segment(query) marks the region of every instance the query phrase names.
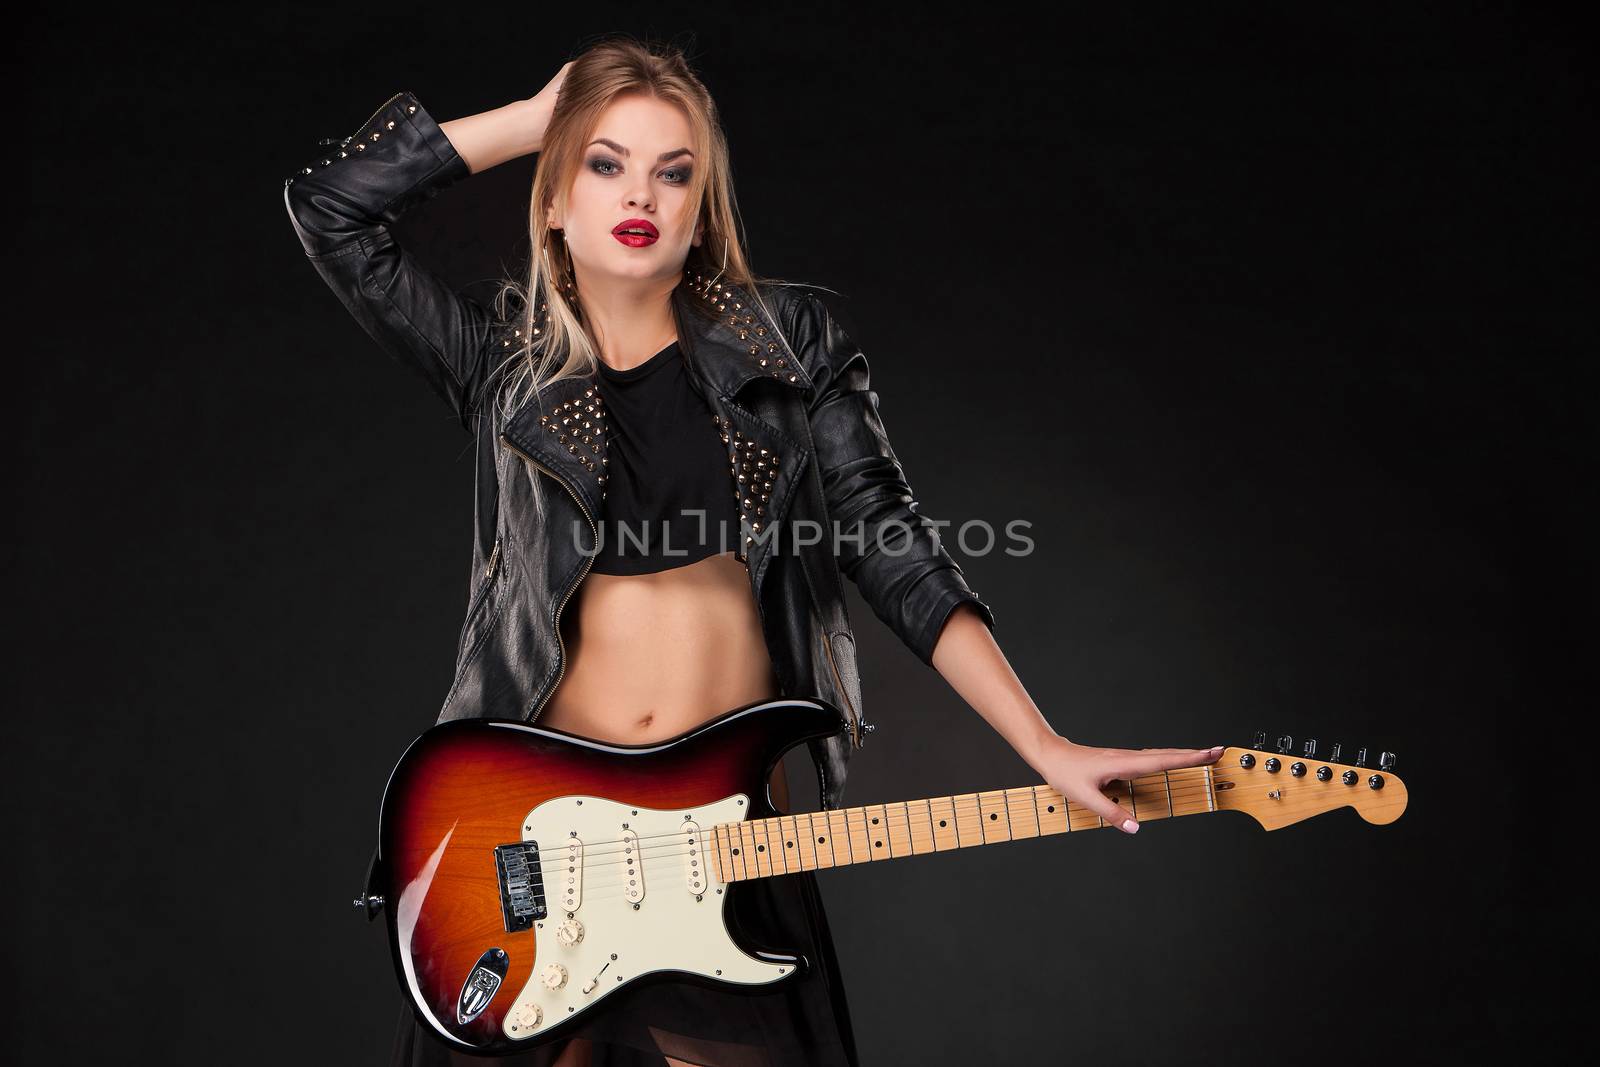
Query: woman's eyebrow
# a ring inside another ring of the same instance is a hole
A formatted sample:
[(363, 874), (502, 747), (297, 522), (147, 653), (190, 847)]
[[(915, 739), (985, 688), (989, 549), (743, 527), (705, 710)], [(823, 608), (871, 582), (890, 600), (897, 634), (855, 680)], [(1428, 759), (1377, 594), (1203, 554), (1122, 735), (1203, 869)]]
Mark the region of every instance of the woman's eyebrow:
[[(626, 157), (630, 155), (629, 149), (607, 138), (598, 138), (590, 144), (601, 144), (606, 146)], [(662, 153), (658, 158), (658, 162), (664, 162), (683, 155), (693, 156), (694, 154), (689, 148), (685, 147)]]

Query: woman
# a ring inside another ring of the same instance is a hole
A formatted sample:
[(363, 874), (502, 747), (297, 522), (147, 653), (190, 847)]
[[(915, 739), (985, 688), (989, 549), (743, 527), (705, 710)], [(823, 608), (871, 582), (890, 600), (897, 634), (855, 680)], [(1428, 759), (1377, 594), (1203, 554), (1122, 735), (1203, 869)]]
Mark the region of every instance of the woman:
[[(859, 688), (839, 574), (851, 576), (875, 611), (1056, 789), (1131, 834), (1138, 824), (1100, 789), (1111, 780), (1215, 761), (1219, 749), (1112, 750), (1080, 746), (1058, 735), (1040, 715), (992, 638), (993, 617), (937, 541), (914, 536), (926, 528), (886, 440), (862, 356), (816, 298), (750, 274), (736, 234), (727, 149), (711, 99), (679, 53), (614, 38), (587, 50), (531, 99), (438, 125), (410, 94), (398, 94), (353, 137), (288, 181), (285, 200), (315, 267), (378, 343), (426, 379), (479, 440), (478, 538), (455, 678), (440, 717), (517, 717), (582, 736), (639, 745), (677, 736), (733, 708), (784, 695), (818, 695), (843, 711), (848, 735), (816, 748), (824, 806), (836, 806), (849, 747), (861, 743)], [(568, 1042), (506, 1061), (568, 1066), (593, 1062), (736, 1064), (856, 1062), (849, 1017), (817, 886), (810, 872), (760, 880), (732, 899), (739, 924), (770, 944), (796, 947), (817, 965), (784, 989), (754, 996), (676, 983), (632, 986)], [(542, 153), (531, 197), (532, 266), (526, 286), (507, 285), (492, 308), (443, 285), (396, 244), (389, 225), (451, 182), (531, 152)], [(783, 550), (773, 528), (800, 515), (864, 523), (875, 539), (896, 524), (908, 532), (892, 548), (868, 539)], [(473, 1063), (424, 1034), (405, 1009), (393, 1056), (396, 1064)], [(788, 804), (781, 763), (772, 775), (773, 797)], [(566, 528), (592, 539), (568, 544)]]

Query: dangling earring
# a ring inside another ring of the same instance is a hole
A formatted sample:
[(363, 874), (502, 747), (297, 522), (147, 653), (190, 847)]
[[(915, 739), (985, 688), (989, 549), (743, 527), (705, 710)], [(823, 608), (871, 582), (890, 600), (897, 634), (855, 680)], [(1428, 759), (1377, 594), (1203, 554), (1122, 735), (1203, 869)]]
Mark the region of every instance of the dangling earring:
[[(567, 247), (567, 263), (566, 277), (561, 284), (570, 303), (575, 303), (576, 299), (575, 280), (575, 267), (573, 263), (570, 247)], [(555, 232), (560, 233), (564, 247), (566, 244), (566, 235), (564, 229), (559, 229)]]

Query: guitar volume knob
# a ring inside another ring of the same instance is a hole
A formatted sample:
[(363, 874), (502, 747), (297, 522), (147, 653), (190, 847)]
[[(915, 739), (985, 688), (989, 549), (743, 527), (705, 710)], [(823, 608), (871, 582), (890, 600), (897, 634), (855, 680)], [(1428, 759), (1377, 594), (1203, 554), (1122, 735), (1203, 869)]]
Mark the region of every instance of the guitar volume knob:
[(551, 963), (544, 970), (541, 977), (544, 985), (551, 990), (560, 989), (567, 981), (568, 973), (565, 967), (558, 963)]
[(584, 929), (581, 921), (569, 918), (561, 922), (556, 929), (556, 937), (559, 943), (565, 946), (571, 947), (582, 941), (584, 933)]

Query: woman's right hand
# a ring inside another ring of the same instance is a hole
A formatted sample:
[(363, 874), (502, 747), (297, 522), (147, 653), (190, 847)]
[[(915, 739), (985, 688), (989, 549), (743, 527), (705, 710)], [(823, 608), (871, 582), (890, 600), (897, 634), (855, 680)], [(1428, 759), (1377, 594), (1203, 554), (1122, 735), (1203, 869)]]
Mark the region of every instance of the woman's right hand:
[(534, 127), (533, 131), (534, 152), (542, 150), (544, 139), (556, 102), (560, 88), (573, 61), (569, 61), (561, 67), (553, 78), (528, 102), (532, 105), (531, 116)]

